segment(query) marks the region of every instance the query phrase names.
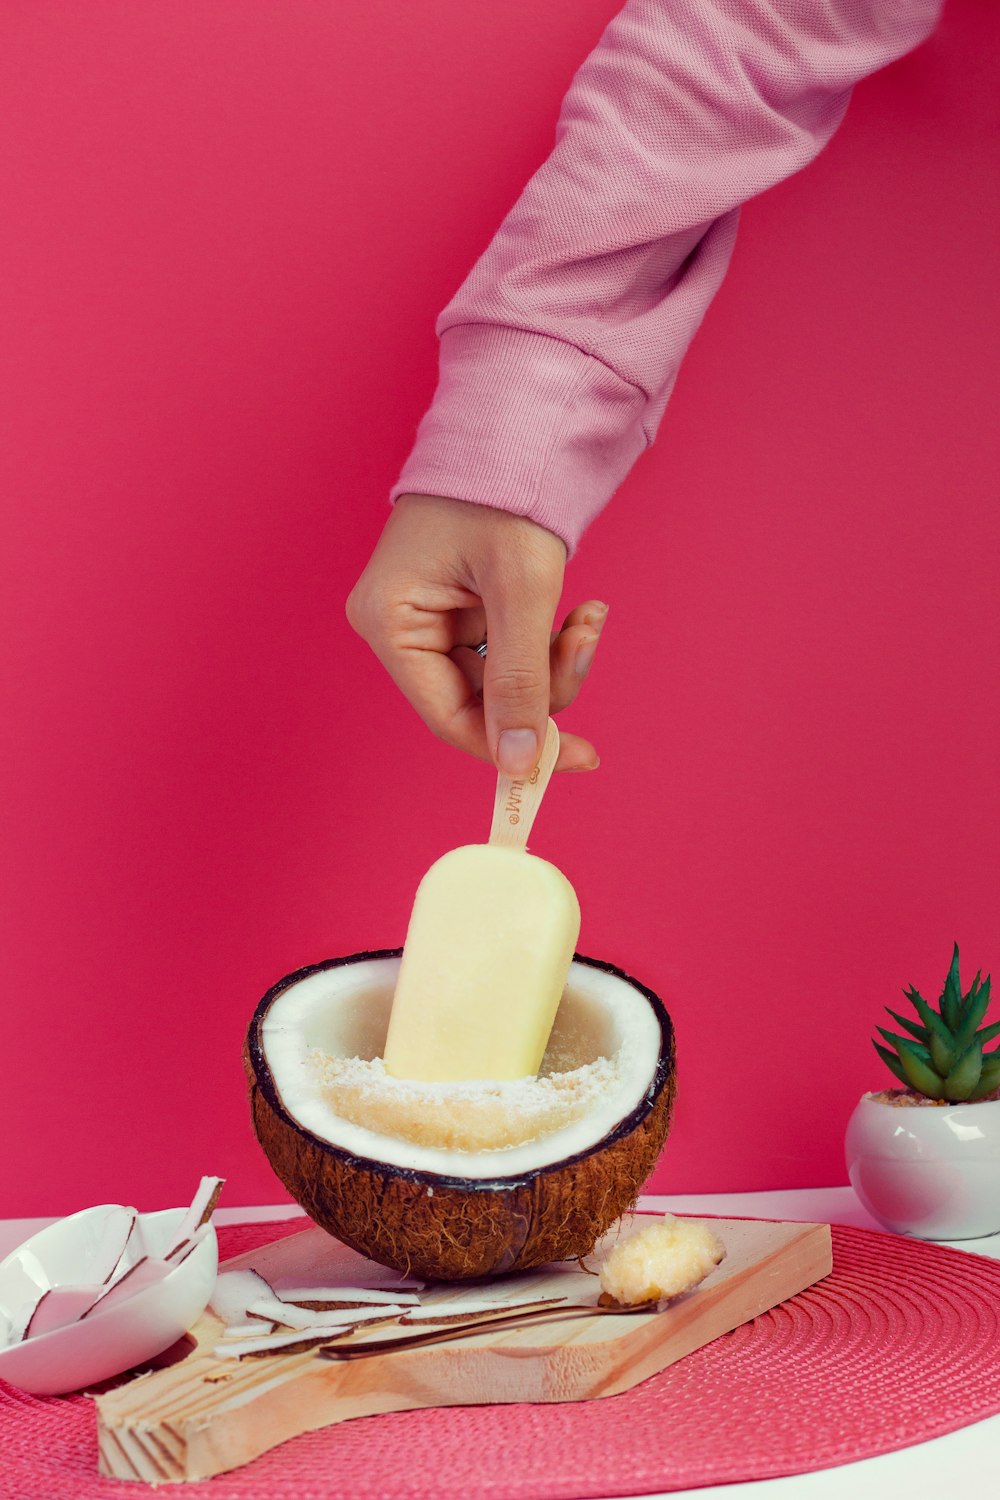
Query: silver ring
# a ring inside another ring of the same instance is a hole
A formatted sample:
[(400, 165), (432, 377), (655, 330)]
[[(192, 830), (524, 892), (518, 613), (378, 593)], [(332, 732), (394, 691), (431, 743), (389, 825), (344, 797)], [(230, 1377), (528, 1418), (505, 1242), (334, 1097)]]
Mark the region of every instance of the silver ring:
[(482, 659), (485, 659), (487, 652), (487, 641), (485, 637), (480, 643), (472, 648)]

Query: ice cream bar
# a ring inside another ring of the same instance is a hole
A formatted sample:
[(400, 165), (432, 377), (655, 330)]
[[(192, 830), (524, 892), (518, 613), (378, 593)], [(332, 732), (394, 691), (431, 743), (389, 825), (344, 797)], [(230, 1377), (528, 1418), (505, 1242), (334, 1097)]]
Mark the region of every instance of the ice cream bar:
[(474, 844), (454, 848), (434, 863), (419, 885), (409, 923), (393, 1001), (384, 1056), (386, 1071), (396, 1077), (423, 1081), (506, 1080), (538, 1073), (579, 935), (580, 908), (571, 883), (554, 865), (522, 850), (491, 844)]

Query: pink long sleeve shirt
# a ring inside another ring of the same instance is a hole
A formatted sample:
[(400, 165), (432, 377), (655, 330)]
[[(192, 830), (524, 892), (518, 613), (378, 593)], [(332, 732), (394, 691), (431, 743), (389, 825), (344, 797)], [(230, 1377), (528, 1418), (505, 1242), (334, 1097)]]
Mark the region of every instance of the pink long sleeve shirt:
[(944, 0), (628, 0), (574, 76), (558, 117), (555, 145), (435, 324), (440, 341), (438, 386), (389, 501), (411, 492), (455, 497), (528, 516), (563, 538), (571, 557), (583, 533), (655, 438), (684, 354), (729, 266), (742, 203), (803, 168), (823, 149), (843, 119), (854, 83), (912, 50), (935, 29)]

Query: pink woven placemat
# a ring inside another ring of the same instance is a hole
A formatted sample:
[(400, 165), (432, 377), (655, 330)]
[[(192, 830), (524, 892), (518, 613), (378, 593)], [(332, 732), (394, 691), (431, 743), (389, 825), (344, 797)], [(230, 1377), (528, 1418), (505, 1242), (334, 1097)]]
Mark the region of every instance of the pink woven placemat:
[[(233, 1472), (181, 1487), (181, 1495), (225, 1500), (463, 1500), (475, 1493), (506, 1500), (588, 1500), (771, 1477), (829, 1467), (909, 1446), (1000, 1412), (1000, 1264), (981, 1256), (877, 1232), (833, 1226), (834, 1270), (825, 1280), (619, 1396), (588, 1402), (467, 1407), (381, 1415), (343, 1423), (296, 1438)], [(0, 1498), (6, 1500), (127, 1500), (154, 1487), (98, 1477), (94, 1409), (87, 1397), (34, 1398), (0, 1382)], [(299, 1224), (225, 1227), (218, 1232), (223, 1259), (305, 1227)]]

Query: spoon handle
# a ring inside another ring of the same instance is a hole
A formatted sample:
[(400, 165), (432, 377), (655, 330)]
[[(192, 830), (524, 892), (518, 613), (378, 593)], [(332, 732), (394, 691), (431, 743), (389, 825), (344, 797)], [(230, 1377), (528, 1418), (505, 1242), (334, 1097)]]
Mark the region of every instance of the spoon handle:
[(458, 1325), (407, 1334), (389, 1339), (369, 1338), (353, 1343), (325, 1343), (318, 1351), (321, 1358), (346, 1361), (444, 1343), (486, 1332), (497, 1327), (514, 1331), (534, 1323), (585, 1317), (647, 1315), (656, 1313), (656, 1303), (617, 1308), (587, 1305), (569, 1305), (534, 1311), (512, 1311), (506, 1314), (480, 1318)]
[(492, 824), (488, 843), (492, 845), (524, 850), (542, 799), (557, 760), (560, 746), (559, 730), (553, 719), (549, 718), (545, 740), (538, 763), (528, 777), (513, 777), (501, 771), (498, 776)]

